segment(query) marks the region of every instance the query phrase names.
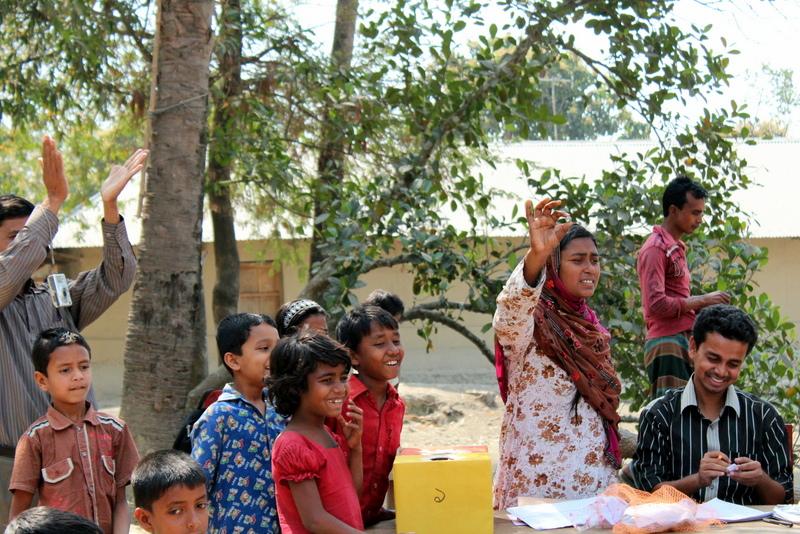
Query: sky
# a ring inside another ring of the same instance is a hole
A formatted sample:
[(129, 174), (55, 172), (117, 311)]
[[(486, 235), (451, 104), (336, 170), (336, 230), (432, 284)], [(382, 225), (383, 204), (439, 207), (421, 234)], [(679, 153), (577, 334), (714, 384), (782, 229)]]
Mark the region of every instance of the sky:
[[(722, 50), (722, 37), (726, 40), (728, 46), (737, 49), (740, 53), (732, 57), (729, 70), (734, 76), (734, 80), (722, 95), (709, 97), (708, 103), (700, 99), (688, 105), (689, 112), (699, 115), (704, 107), (718, 107), (726, 105), (733, 99), (739, 104), (747, 103), (751, 115), (769, 115), (771, 111), (768, 95), (762, 77), (761, 82), (752, 74), (760, 72), (763, 64), (793, 70), (796, 90), (800, 88), (800, 0), (677, 0), (674, 12), (675, 21), (683, 27), (712, 25), (710, 46)], [(295, 12), (305, 28), (315, 30), (321, 49), (329, 51), (335, 18), (336, 0), (298, 0), (293, 2)], [(800, 106), (796, 106), (790, 118), (789, 137), (800, 138)], [(596, 40), (598, 47), (603, 45), (592, 33), (577, 31), (578, 38), (589, 41)], [(369, 4), (369, 0), (361, 0), (362, 7)], [(501, 14), (499, 8), (496, 14), (499, 18)]]

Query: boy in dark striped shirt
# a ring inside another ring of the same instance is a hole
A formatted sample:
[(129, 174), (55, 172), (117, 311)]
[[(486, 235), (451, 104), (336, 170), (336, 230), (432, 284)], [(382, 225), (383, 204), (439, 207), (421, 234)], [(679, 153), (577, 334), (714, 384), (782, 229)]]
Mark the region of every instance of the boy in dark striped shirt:
[(747, 356), (757, 340), (756, 325), (747, 314), (734, 306), (721, 304), (706, 308), (697, 316), (689, 344), (689, 354), (694, 366), (694, 373), (685, 387), (671, 390), (645, 407), (641, 414), (637, 449), (631, 468), (637, 488), (652, 491), (665, 483), (700, 501), (708, 501), (714, 498), (743, 505), (793, 503), (793, 480), (786, 429), (783, 420), (771, 404), (753, 395), (737, 390), (734, 386)]

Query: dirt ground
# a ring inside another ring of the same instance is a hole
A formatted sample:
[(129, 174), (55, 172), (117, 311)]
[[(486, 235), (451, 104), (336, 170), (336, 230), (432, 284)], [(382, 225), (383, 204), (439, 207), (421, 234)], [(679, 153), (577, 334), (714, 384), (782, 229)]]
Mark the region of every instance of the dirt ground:
[[(473, 389), (456, 385), (412, 385), (403, 383), (398, 390), (406, 403), (406, 414), (400, 444), (405, 447), (436, 448), (445, 448), (460, 445), (487, 445), (494, 465), (498, 457), (498, 440), (503, 411), (503, 406), (496, 389), (486, 386), (478, 386)], [(795, 470), (796, 496), (800, 491), (800, 472)], [(623, 429), (631, 432), (635, 431), (635, 423), (622, 424)], [(131, 533), (144, 534), (144, 530), (134, 527)]]

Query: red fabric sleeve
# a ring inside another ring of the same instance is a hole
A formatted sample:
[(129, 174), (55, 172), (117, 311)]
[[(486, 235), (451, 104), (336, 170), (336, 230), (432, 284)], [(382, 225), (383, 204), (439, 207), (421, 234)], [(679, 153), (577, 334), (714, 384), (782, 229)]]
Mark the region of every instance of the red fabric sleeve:
[(139, 454), (129, 428), (127, 424), (123, 424), (123, 431), (119, 434), (118, 441), (115, 448), (115, 463), (116, 467), (115, 480), (117, 488), (121, 488), (129, 484), (132, 473), (139, 461)]
[(42, 462), (41, 451), (41, 445), (37, 439), (30, 437), (26, 430), (19, 441), (15, 453), (15, 459), (8, 489), (12, 491), (17, 490), (21, 490), (30, 493), (36, 493), (41, 480), (41, 466)]
[(299, 482), (311, 479), (320, 478), (320, 472), (326, 464), (326, 460), (322, 454), (312, 448), (307, 444), (292, 439), (289, 441), (282, 443), (280, 447), (277, 446), (272, 460), (273, 466), (273, 475), (277, 483)]
[(667, 259), (662, 249), (655, 247), (650, 247), (640, 253), (637, 262), (637, 267), (642, 295), (642, 303), (646, 316), (670, 319), (679, 317), (684, 310), (686, 298), (668, 297), (665, 292), (666, 263)]

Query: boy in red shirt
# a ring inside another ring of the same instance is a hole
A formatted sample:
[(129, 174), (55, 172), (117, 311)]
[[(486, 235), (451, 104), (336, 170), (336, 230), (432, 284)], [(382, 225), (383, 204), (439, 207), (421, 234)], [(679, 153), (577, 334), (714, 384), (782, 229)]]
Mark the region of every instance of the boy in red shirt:
[[(363, 481), (360, 503), (365, 528), (380, 521), (394, 518), (395, 512), (382, 508), (388, 487), (388, 479), (400, 441), (405, 405), (390, 382), (398, 376), (405, 351), (400, 340), (398, 323), (388, 312), (375, 306), (362, 306), (354, 309), (343, 316), (336, 329), (337, 339), (350, 350), (353, 367), (358, 372), (349, 378), (350, 391), (349, 398), (363, 410), (363, 429), (362, 440), (363, 462)], [(328, 423), (334, 432), (343, 436), (343, 430), (335, 420)]]

